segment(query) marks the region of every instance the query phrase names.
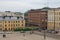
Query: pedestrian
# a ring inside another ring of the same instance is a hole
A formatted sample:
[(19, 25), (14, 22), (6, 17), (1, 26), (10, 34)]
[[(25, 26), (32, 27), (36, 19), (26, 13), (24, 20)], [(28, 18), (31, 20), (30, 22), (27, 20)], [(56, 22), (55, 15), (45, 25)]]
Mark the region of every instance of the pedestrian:
[(3, 38), (7, 37), (5, 36), (7, 35), (3, 34)]
[(24, 38), (25, 37), (25, 33), (23, 33)]

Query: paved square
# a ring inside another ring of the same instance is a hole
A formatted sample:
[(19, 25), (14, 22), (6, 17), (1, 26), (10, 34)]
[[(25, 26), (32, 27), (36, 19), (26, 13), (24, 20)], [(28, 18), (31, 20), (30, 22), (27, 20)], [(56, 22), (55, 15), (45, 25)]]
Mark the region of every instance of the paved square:
[[(22, 33), (16, 32), (14, 32), (10, 34), (6, 34), (6, 38), (3, 38), (3, 34), (0, 34), (0, 40), (44, 40), (44, 37), (39, 35), (33, 34), (25, 33), (25, 35)], [(49, 38), (51, 37), (46, 37), (46, 40), (57, 40), (59, 39)]]

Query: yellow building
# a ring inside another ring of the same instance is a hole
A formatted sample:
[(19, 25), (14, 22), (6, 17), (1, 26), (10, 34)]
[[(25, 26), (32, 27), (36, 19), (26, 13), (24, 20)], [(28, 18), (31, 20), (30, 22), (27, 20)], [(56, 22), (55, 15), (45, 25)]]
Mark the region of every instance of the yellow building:
[(4, 16), (0, 16), (0, 30), (14, 30), (14, 28), (23, 27), (25, 27), (25, 21), (23, 16), (18, 16), (14, 15), (16, 16), (10, 15), (11, 16), (6, 15), (8, 16), (5, 15)]
[(60, 29), (60, 9), (58, 8), (52, 8), (48, 10), (48, 26), (47, 24), (48, 28), (47, 26), (48, 30), (55, 30), (59, 31)]
[(9, 21), (6, 20), (2, 21), (3, 28), (1, 29), (3, 30), (13, 30), (14, 28), (21, 27), (25, 27), (25, 21), (23, 20), (15, 20)]

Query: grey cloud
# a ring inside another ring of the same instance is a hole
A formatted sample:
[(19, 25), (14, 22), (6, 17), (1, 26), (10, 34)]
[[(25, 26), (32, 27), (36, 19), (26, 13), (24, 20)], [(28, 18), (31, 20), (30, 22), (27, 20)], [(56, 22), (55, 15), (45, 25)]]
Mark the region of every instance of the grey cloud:
[(44, 7), (48, 5), (50, 7), (59, 7), (60, 5), (60, 0), (55, 1), (57, 0), (0, 0), (0, 10), (2, 11), (9, 10), (14, 11), (18, 11), (25, 12), (27, 10), (31, 9), (35, 9)]

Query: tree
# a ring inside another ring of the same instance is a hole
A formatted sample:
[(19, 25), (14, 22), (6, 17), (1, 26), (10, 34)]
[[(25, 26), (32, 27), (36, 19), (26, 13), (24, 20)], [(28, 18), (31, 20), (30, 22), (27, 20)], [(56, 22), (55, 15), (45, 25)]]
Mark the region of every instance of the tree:
[(50, 7), (43, 7), (45, 8), (41, 8), (44, 9), (50, 9)]

